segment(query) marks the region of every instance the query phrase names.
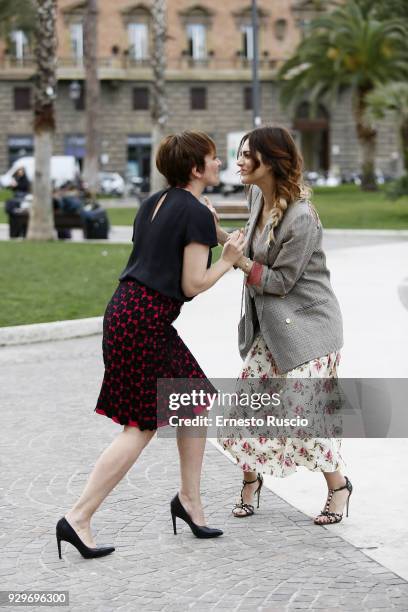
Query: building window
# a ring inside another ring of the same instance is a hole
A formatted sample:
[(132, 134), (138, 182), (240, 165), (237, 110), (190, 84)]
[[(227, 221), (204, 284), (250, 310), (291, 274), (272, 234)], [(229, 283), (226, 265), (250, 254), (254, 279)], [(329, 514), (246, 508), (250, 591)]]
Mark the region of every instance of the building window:
[(133, 110), (149, 110), (149, 89), (146, 87), (134, 87), (133, 90)]
[(194, 24), (192, 23), (187, 25), (188, 48), (190, 57), (196, 60), (203, 60), (207, 58), (207, 27), (203, 24)]
[(26, 34), (21, 30), (16, 30), (11, 32), (10, 36), (12, 43), (12, 49), (13, 55), (17, 60), (21, 61), (27, 56), (28, 50), (28, 40)]
[(254, 49), (253, 30), (252, 25), (241, 25), (242, 41), (242, 54), (245, 59), (249, 60), (253, 60), (254, 56)]
[(252, 87), (249, 86), (244, 88), (244, 110), (252, 110), (253, 108), (253, 91)]
[(191, 101), (191, 110), (207, 110), (207, 91), (206, 87), (192, 87), (190, 91)]
[(80, 134), (70, 134), (64, 136), (64, 155), (74, 156), (79, 163), (81, 171), (83, 166), (83, 161), (85, 157), (86, 144), (86, 140), (84, 135)]
[(130, 23), (128, 26), (129, 54), (130, 58), (137, 61), (142, 61), (148, 59), (149, 54), (148, 35), (148, 25), (145, 23)]
[(140, 184), (141, 191), (148, 193), (150, 189), (149, 181), (150, 177), (151, 157), (151, 149), (152, 145), (151, 136), (146, 134), (142, 134), (138, 135), (129, 135), (127, 139), (127, 177), (137, 177), (144, 180)]
[(83, 58), (84, 47), (83, 40), (83, 23), (73, 23), (70, 27), (71, 45), (73, 56), (77, 64), (82, 64)]
[(32, 106), (31, 105), (31, 88), (27, 87), (14, 87), (14, 111), (22, 111), (31, 110)]
[(282, 40), (285, 38), (287, 30), (287, 21), (284, 19), (279, 19), (275, 21), (274, 27), (275, 35), (278, 40)]
[(34, 153), (34, 148), (33, 137), (29, 135), (14, 135), (8, 137), (8, 152), (9, 166), (12, 166), (15, 161), (20, 158), (26, 156), (32, 156)]
[(84, 111), (86, 107), (86, 88), (85, 81), (82, 81), (80, 85), (79, 95), (78, 97), (74, 99), (74, 104), (75, 110), (80, 111)]

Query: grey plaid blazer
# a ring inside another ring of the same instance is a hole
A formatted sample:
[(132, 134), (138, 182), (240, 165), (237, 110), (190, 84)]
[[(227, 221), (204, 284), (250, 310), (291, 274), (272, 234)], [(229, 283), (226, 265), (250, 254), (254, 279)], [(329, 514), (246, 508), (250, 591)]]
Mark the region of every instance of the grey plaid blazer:
[[(284, 373), (306, 362), (341, 348), (343, 344), (342, 317), (339, 305), (330, 283), (330, 276), (322, 246), (322, 226), (316, 213), (307, 200), (300, 200), (288, 206), (280, 225), (275, 230), (275, 240), (267, 247), (266, 240), (270, 227), (266, 225), (252, 259), (264, 265), (259, 285), (246, 285), (244, 291), (245, 310), (238, 327), (238, 339), (241, 358), (245, 358), (254, 340), (255, 324), (257, 317), (262, 335), (280, 371)], [(253, 185), (249, 193), (250, 216), (246, 230), (247, 241), (245, 255), (249, 257), (252, 238), (262, 206), (262, 191)]]

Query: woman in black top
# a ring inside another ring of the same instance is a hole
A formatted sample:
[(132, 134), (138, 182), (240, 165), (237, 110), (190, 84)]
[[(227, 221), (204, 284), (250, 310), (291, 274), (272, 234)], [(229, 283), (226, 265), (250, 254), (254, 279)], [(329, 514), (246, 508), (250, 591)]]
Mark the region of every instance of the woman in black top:
[[(179, 313), (183, 303), (211, 287), (236, 263), (243, 253), (244, 238), (242, 232), (235, 232), (224, 246), (220, 259), (211, 267), (211, 247), (218, 244), (212, 212), (198, 200), (206, 186), (218, 184), (219, 161), (216, 156), (215, 143), (206, 135), (199, 132), (185, 132), (181, 135), (169, 136), (162, 143), (157, 156), (157, 167), (170, 184), (169, 188), (151, 196), (142, 205), (135, 219), (133, 237), (134, 247), (127, 265), (120, 277), (120, 283), (106, 309), (103, 334), (104, 379), (95, 411), (124, 426), (123, 430), (99, 458), (79, 499), (69, 512), (58, 522), (56, 535), (61, 559), (60, 540), (71, 542), (85, 558), (107, 555), (114, 551), (114, 547), (96, 547), (91, 533), (90, 522), (94, 513), (109, 493), (128, 471), (153, 436), (157, 427), (156, 388), (158, 378), (206, 378), (201, 368), (172, 325)], [(215, 537), (222, 534), (221, 530), (206, 527), (200, 499), (200, 476), (206, 436), (192, 437), (179, 427), (177, 433), (181, 475), (180, 493), (170, 502), (175, 534), (175, 520), (177, 516), (187, 522), (195, 535), (202, 538)]]
[(13, 175), (12, 179), (12, 188), (15, 194), (15, 195), (19, 195), (23, 196), (27, 195), (30, 191), (30, 182), (26, 174), (24, 167), (19, 167)]

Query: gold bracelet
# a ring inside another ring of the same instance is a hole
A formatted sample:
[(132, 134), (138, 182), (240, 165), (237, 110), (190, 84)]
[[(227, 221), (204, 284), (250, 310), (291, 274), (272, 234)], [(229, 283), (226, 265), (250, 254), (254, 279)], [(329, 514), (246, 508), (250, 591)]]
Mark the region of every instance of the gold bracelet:
[(249, 274), (250, 271), (251, 261), (248, 257), (245, 262), (243, 264), (243, 270), (245, 274)]

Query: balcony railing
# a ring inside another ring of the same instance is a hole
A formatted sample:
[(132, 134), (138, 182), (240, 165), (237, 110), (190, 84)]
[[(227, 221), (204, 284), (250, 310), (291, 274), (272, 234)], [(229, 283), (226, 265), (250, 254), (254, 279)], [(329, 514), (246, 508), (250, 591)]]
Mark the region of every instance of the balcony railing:
[[(250, 70), (252, 67), (252, 61), (239, 55), (237, 55), (231, 58), (220, 58), (213, 56), (209, 56), (204, 59), (197, 59), (184, 55), (183, 55), (179, 58), (168, 62), (169, 68), (184, 70), (230, 70)], [(273, 70), (278, 64), (280, 60), (267, 57), (263, 57), (259, 59), (259, 68), (262, 70)]]
[[(251, 70), (252, 61), (238, 55), (231, 58), (218, 58), (213, 55), (203, 59), (196, 59), (182, 54), (179, 58), (169, 58), (167, 62), (167, 69), (175, 71), (191, 71), (199, 73), (201, 71), (216, 71)], [(150, 58), (139, 60), (124, 54), (98, 58), (98, 67), (103, 78), (103, 70), (112, 71), (110, 70), (123, 71), (125, 77), (127, 72), (134, 72), (138, 70), (149, 70), (151, 66)], [(0, 58), (0, 72), (26, 73), (35, 69), (35, 61), (32, 55), (21, 58), (17, 58), (6, 55)], [(61, 72), (68, 71), (77, 71), (82, 72), (84, 68), (83, 58), (67, 57), (59, 57), (57, 61), (57, 67)], [(268, 57), (260, 57), (259, 64), (260, 70), (270, 71), (275, 70), (281, 60)]]
[(35, 65), (33, 56), (26, 56), (19, 58), (5, 54), (0, 60), (0, 69), (3, 70), (13, 69), (20, 70), (26, 70), (34, 67)]

